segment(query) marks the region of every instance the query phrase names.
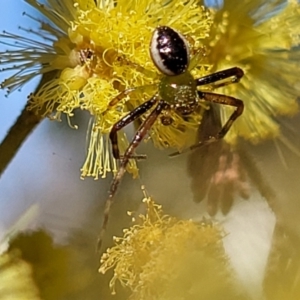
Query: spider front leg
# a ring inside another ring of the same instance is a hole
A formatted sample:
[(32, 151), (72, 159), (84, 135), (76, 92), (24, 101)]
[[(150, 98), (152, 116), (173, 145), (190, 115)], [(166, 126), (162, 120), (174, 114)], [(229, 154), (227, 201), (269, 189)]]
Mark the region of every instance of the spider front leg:
[(152, 101), (155, 103), (159, 102), (154, 109), (141, 125), (135, 134), (129, 146), (125, 152), (123, 157), (120, 161), (119, 169), (112, 182), (109, 191), (109, 195), (106, 201), (103, 216), (103, 221), (98, 238), (97, 247), (99, 253), (101, 248), (103, 238), (106, 230), (109, 219), (110, 210), (113, 202), (113, 199), (117, 191), (119, 185), (126, 171), (126, 168), (130, 159), (135, 151), (135, 150), (151, 128), (156, 120), (163, 110), (167, 108), (168, 105), (162, 100), (159, 101), (157, 96), (155, 96), (147, 102)]
[(233, 112), (227, 121), (221, 129), (216, 135), (212, 136), (210, 136), (207, 140), (201, 141), (198, 143), (188, 148), (181, 152), (174, 152), (168, 156), (173, 157), (185, 152), (189, 151), (194, 149), (211, 143), (219, 140), (223, 138), (229, 130), (236, 119), (243, 113), (244, 107), (243, 101), (230, 96), (219, 94), (207, 92), (204, 92), (198, 91), (199, 98), (209, 102), (216, 103), (224, 105), (232, 106), (236, 107), (235, 111)]
[(243, 101), (230, 96), (219, 94), (198, 91), (199, 98), (207, 101), (224, 105), (227, 105), (236, 107), (236, 108), (222, 128), (216, 136), (209, 138), (213, 138), (217, 140), (223, 138), (229, 130), (235, 120), (243, 113), (244, 107)]
[[(176, 156), (180, 154), (204, 145), (211, 143), (224, 137), (232, 125), (235, 120), (242, 114), (244, 107), (243, 101), (229, 96), (207, 92), (197, 91), (199, 98), (210, 102), (232, 106), (236, 106), (236, 109), (225, 124), (217, 135), (209, 137), (207, 140), (200, 142), (190, 147), (183, 151), (179, 152), (178, 151), (171, 154), (168, 156), (172, 157)], [(244, 74), (243, 70), (237, 67), (232, 67), (234, 68), (227, 69), (213, 73), (195, 80), (197, 86), (201, 86), (211, 84), (215, 88), (223, 87), (230, 84), (239, 82)], [(215, 83), (222, 80), (223, 82), (219, 83)], [(226, 81), (223, 80), (229, 79)]]
[[(146, 112), (153, 107), (153, 106), (157, 101), (157, 96), (154, 96), (154, 97), (139, 106), (130, 112), (120, 120), (116, 123), (114, 124), (112, 128), (109, 136), (111, 141), (113, 155), (115, 159), (121, 159), (120, 153), (118, 145), (118, 137), (117, 132), (135, 120)], [(145, 157), (145, 155), (134, 155), (132, 154), (131, 158), (140, 159), (146, 158)]]
[[(244, 106), (243, 101), (230, 96), (225, 95), (206, 92), (198, 91), (199, 98), (210, 102), (224, 105), (235, 106), (236, 110), (232, 114), (220, 131), (216, 136), (210, 137), (207, 141), (203, 141), (204, 144), (213, 139), (217, 140), (223, 138), (229, 130), (233, 123), (243, 112)], [(244, 74), (243, 70), (237, 67), (234, 67), (229, 69), (223, 70), (203, 77), (195, 80), (198, 87), (200, 86), (214, 83), (223, 80), (232, 78), (228, 81), (222, 82), (218, 84), (214, 84), (213, 87), (216, 88), (222, 87), (230, 84), (239, 82)], [(202, 143), (192, 146), (193, 147), (198, 147)]]
[(196, 85), (199, 86), (211, 84), (221, 80), (228, 79), (227, 81), (211, 85), (215, 88), (217, 88), (225, 86), (230, 84), (239, 82), (241, 78), (242, 78), (244, 74), (243, 70), (237, 67), (232, 67), (234, 68), (227, 69), (213, 73), (203, 77), (196, 79)]

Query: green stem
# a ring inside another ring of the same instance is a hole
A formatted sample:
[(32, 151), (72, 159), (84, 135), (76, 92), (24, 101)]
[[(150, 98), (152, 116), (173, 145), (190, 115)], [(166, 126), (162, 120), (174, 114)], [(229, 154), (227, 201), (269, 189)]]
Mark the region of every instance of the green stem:
[(6, 136), (0, 145), (0, 176), (1, 176), (13, 158), (14, 157), (25, 140), (39, 123), (43, 118), (40, 114), (36, 114), (34, 111), (29, 111), (26, 105), (19, 116), (16, 121), (13, 125), (9, 130)]
[[(16, 154), (26, 139), (39, 123), (43, 120), (44, 116), (44, 110), (42, 109), (38, 111), (32, 110), (28, 110), (28, 104), (27, 102), (24, 108), (19, 116), (13, 125), (9, 130), (6, 136), (0, 145), (0, 177), (6, 169), (9, 164)], [(48, 73), (44, 74), (36, 90), (37, 91), (47, 82), (56, 76), (57, 72), (53, 71)]]

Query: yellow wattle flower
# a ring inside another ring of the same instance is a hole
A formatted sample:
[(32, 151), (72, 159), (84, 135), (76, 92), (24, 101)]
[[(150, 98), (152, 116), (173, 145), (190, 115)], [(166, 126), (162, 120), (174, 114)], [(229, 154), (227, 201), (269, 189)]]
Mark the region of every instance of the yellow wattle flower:
[[(197, 56), (193, 76), (199, 77), (212, 71), (237, 66), (244, 70), (245, 75), (239, 84), (229, 85), (217, 91), (243, 100), (246, 106), (243, 116), (236, 121), (226, 138), (232, 144), (240, 136), (255, 143), (270, 137), (280, 137), (280, 124), (276, 118), (281, 115), (292, 115), (298, 112), (297, 97), (300, 91), (298, 75), (300, 53), (299, 48), (300, 10), (297, 0), (259, 0), (240, 2), (225, 0), (221, 9), (208, 11), (197, 0), (156, 2), (142, 1), (100, 1), (48, 0), (45, 5), (35, 0), (25, 0), (49, 20), (45, 22), (34, 18), (40, 26), (39, 30), (29, 30), (22, 28), (32, 38), (6, 33), (1, 34), (1, 39), (6, 43), (16, 39), (16, 44), (11, 43), (12, 49), (1, 53), (1, 64), (8, 67), (2, 70), (15, 70), (15, 74), (5, 80), (0, 86), (11, 91), (17, 89), (35, 76), (58, 70), (58, 75), (29, 97), (31, 109), (42, 109), (54, 119), (60, 119), (61, 112), (71, 117), (76, 107), (91, 112), (92, 119), (87, 157), (82, 169), (82, 176), (105, 177), (107, 172), (116, 170), (116, 163), (110, 154), (108, 134), (113, 124), (128, 112), (150, 98), (157, 91), (153, 84), (158, 82), (160, 76), (154, 66), (149, 56), (149, 43), (154, 27), (163, 24), (173, 27), (187, 36), (193, 53)], [(202, 114), (198, 112), (184, 119), (173, 113), (174, 123), (170, 126), (163, 126), (158, 119), (149, 134), (156, 147), (162, 148), (171, 147), (181, 150), (193, 144), (196, 131), (201, 121)], [(113, 107), (109, 107), (110, 101), (121, 92), (128, 88), (141, 86)], [(120, 149), (126, 149), (128, 142), (125, 133), (120, 134)], [(222, 106), (221, 111), (223, 120), (227, 119), (233, 109)], [(137, 172), (135, 162), (131, 161), (127, 169), (136, 176)], [(202, 45), (206, 46), (207, 56), (197, 55)]]
[[(238, 85), (229, 85), (223, 88), (221, 92), (243, 100), (245, 105), (243, 116), (237, 120), (227, 135), (225, 139), (231, 143), (236, 143), (236, 138), (240, 136), (254, 143), (270, 138), (280, 137), (280, 123), (277, 116), (292, 116), (300, 110), (297, 100), (300, 93), (299, 74), (300, 62), (299, 38), (300, 26), (300, 6), (298, 1), (290, 0), (250, 0), (244, 1), (224, 0), (223, 7), (213, 13), (213, 23), (209, 37), (205, 42), (208, 48), (208, 62), (212, 63), (216, 70), (228, 68), (234, 66), (239, 66), (246, 73)], [(222, 108), (223, 121), (227, 119), (232, 110)]]
[[(104, 178), (107, 171), (116, 170), (114, 162), (107, 147), (108, 143), (108, 134), (113, 124), (128, 112), (150, 98), (158, 90), (153, 84), (158, 83), (160, 75), (154, 66), (149, 56), (149, 45), (153, 30), (159, 25), (168, 25), (188, 36), (195, 54), (201, 48), (202, 40), (207, 37), (211, 24), (210, 13), (195, 0), (183, 1), (157, 1), (151, 2), (147, 0), (135, 1), (98, 1), (48, 0), (45, 6), (36, 0), (25, 0), (48, 19), (47, 23), (36, 19), (41, 28), (33, 34), (39, 37), (45, 38), (43, 42), (8, 34), (2, 34), (2, 38), (22, 39), (23, 44), (16, 49), (3, 53), (5, 64), (15, 64), (12, 68), (17, 72), (2, 83), (2, 88), (14, 89), (19, 87), (34, 76), (55, 70), (59, 71), (57, 76), (48, 82), (29, 97), (30, 107), (34, 109), (42, 109), (54, 119), (60, 119), (61, 112), (72, 118), (75, 109), (88, 110), (93, 117), (90, 133), (87, 159), (82, 169), (82, 176), (93, 176), (97, 178), (100, 173)], [(202, 117), (198, 112), (185, 119), (175, 114), (173, 125), (165, 127), (157, 121), (149, 134), (157, 147), (173, 147), (180, 149), (186, 147), (187, 142), (192, 143)], [(119, 102), (113, 107), (109, 107), (110, 101), (127, 88), (149, 86), (150, 87), (139, 88)], [(208, 66), (203, 62), (192, 72), (199, 77), (207, 72)], [(128, 142), (124, 135), (120, 147), (125, 149)], [(136, 175), (135, 161), (130, 163), (129, 168)]]
[(124, 230), (123, 237), (114, 237), (115, 245), (107, 250), (102, 256), (99, 272), (104, 273), (113, 268), (113, 276), (110, 282), (111, 293), (116, 293), (116, 286), (118, 282), (132, 293), (129, 299), (141, 300), (145, 299), (161, 300), (198, 299), (202, 298), (217, 299), (224, 299), (225, 295), (229, 299), (244, 299), (240, 294), (237, 298), (237, 291), (234, 286), (233, 281), (232, 271), (229, 265), (229, 260), (223, 247), (222, 240), (225, 235), (220, 227), (204, 220), (198, 223), (188, 220), (181, 220), (163, 213), (161, 206), (157, 204), (150, 198), (146, 198), (142, 201), (146, 204), (146, 213), (138, 216), (131, 227)]

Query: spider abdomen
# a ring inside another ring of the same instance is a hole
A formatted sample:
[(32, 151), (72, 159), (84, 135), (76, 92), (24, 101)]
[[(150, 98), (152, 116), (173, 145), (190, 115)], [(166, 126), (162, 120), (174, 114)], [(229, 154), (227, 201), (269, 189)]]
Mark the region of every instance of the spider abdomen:
[(175, 76), (184, 73), (187, 69), (189, 65), (189, 49), (188, 44), (186, 40), (183, 35), (171, 28), (167, 26), (160, 26), (155, 29), (152, 37), (150, 45), (150, 53), (152, 60), (161, 73), (170, 76)]

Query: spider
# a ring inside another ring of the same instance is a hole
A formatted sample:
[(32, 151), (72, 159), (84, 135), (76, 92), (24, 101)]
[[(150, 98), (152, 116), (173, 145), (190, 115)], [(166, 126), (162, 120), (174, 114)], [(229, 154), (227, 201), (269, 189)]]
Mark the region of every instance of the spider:
[[(162, 123), (167, 126), (173, 122), (170, 116), (170, 111), (174, 111), (182, 116), (188, 115), (194, 112), (201, 102), (207, 101), (220, 104), (232, 106), (236, 108), (222, 128), (215, 136), (211, 136), (206, 140), (199, 143), (189, 148), (190, 149), (205, 145), (223, 138), (226, 134), (236, 119), (242, 114), (244, 106), (241, 100), (225, 95), (201, 91), (198, 87), (209, 84), (216, 88), (230, 84), (239, 82), (244, 73), (240, 68), (235, 67), (217, 72), (200, 78), (194, 79), (189, 70), (190, 56), (188, 42), (182, 34), (171, 28), (166, 26), (158, 26), (154, 31), (150, 43), (150, 55), (154, 64), (163, 75), (158, 85), (158, 91), (152, 98), (134, 109), (113, 125), (110, 134), (110, 138), (112, 145), (112, 152), (115, 159), (119, 160), (119, 169), (112, 182), (109, 191), (109, 195), (106, 201), (102, 226), (98, 240), (98, 250), (100, 250), (102, 241), (108, 222), (110, 210), (114, 196), (123, 177), (130, 159), (140, 159), (146, 157), (143, 155), (135, 155), (135, 150), (159, 117)], [(139, 127), (123, 156), (119, 152), (117, 132), (130, 123), (150, 110), (152, 110)], [(136, 88), (132, 88), (122, 92), (110, 102), (109, 107), (113, 106)]]

